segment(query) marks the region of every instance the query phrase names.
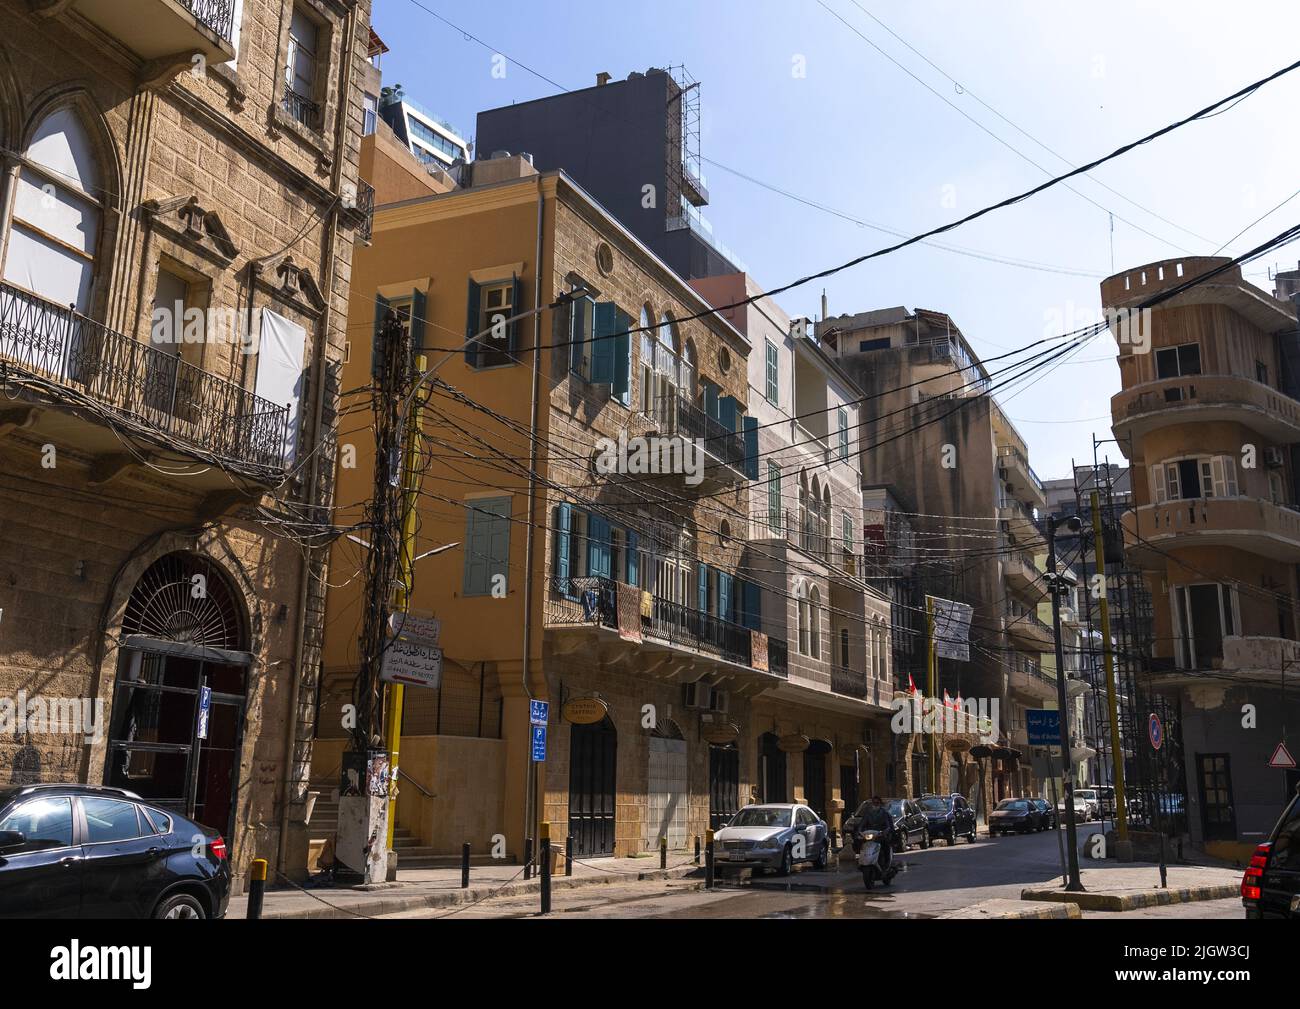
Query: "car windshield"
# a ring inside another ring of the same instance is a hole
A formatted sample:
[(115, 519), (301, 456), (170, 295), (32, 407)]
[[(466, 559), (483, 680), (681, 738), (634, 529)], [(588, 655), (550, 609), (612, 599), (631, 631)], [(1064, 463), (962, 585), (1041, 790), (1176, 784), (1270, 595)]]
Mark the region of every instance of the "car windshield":
[(729, 827), (785, 827), (790, 826), (792, 813), (792, 809), (765, 807), (749, 807), (739, 811), (730, 823)]
[(1007, 799), (1000, 801), (996, 808), (998, 810), (1011, 810), (1024, 811), (1028, 809), (1028, 803), (1024, 800)]
[(905, 809), (903, 800), (891, 800), (886, 804), (889, 811), (893, 816), (898, 817), (904, 815)]
[(1085, 799), (1092, 800), (1097, 798), (1097, 792), (1090, 790), (1084, 790), (1076, 789), (1074, 793), (1077, 797), (1081, 797)]
[(934, 797), (919, 799), (919, 804), (922, 810), (929, 812), (946, 812), (949, 810), (950, 800)]

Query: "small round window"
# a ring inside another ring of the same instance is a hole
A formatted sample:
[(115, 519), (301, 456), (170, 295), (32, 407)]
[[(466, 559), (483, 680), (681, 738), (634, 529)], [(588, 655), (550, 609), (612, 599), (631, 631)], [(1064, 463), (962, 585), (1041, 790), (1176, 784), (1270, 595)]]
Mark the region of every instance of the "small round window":
[(731, 355), (726, 347), (719, 347), (718, 356), (719, 367), (722, 373), (729, 373), (731, 366)]
[(727, 545), (731, 537), (731, 530), (730, 523), (724, 519), (720, 522), (719, 531), (719, 537), (723, 546)]
[(612, 250), (607, 243), (601, 242), (596, 249), (596, 265), (601, 274), (607, 276), (613, 271), (614, 265), (614, 258)]

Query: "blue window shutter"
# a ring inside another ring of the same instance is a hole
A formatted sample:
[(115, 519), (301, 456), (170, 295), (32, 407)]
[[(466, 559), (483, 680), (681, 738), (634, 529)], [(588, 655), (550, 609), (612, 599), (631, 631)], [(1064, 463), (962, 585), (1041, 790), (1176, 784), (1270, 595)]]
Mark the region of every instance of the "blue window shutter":
[(734, 617), (731, 608), (732, 600), (731, 586), (732, 582), (732, 576), (720, 570), (717, 574), (718, 588), (717, 592), (718, 598), (718, 616), (723, 619), (730, 620)]
[(746, 582), (744, 587), (746, 600), (745, 601), (746, 626), (755, 630), (761, 630), (761, 589), (756, 583)]
[(592, 514), (588, 521), (588, 570), (592, 576), (610, 577), (611, 552), (610, 547), (610, 527), (608, 521)]
[(591, 378), (592, 383), (613, 384), (615, 380), (615, 342), (611, 336), (616, 332), (618, 311), (614, 303), (603, 302), (595, 304), (593, 331)]
[(706, 414), (716, 419), (719, 417), (719, 407), (718, 398), (719, 388), (711, 382), (702, 382), (704, 394), (704, 405)]
[(468, 284), (466, 345), (464, 353), (466, 363), (472, 367), (477, 367), (479, 344), (473, 341), (477, 334), (481, 315), (480, 286), (471, 279)]
[[(510, 316), (517, 315), (521, 310), (521, 286), (518, 276), (512, 274), (512, 290)], [(507, 324), (507, 347), (512, 352), (517, 350), (518, 319)]]
[(628, 531), (626, 541), (627, 558), (626, 563), (626, 580), (628, 584), (637, 585), (639, 580), (639, 556), (638, 552), (639, 538), (635, 532)]
[(572, 523), (571, 506), (567, 503), (560, 503), (557, 508), (554, 567), (556, 577), (561, 583), (561, 591), (568, 592), (567, 582), (570, 576), (570, 543)]
[(736, 432), (738, 413), (738, 402), (733, 396), (724, 396), (719, 399), (718, 410), (718, 418), (723, 426), (729, 431)]
[(425, 292), (415, 289), (412, 294), (411, 314), (409, 324), (410, 341), (413, 352), (417, 353), (424, 349), (425, 329), (425, 321), (427, 313), (427, 298)]
[(757, 480), (759, 475), (758, 422), (757, 418), (747, 415), (743, 417), (745, 460), (744, 472), (746, 477), (751, 480)]
[(381, 295), (376, 293), (375, 318), (374, 330), (372, 338), (371, 371), (372, 377), (377, 378), (381, 375), (385, 368), (385, 353), (386, 349), (382, 336), (384, 318), (390, 307), (390, 302)]
[(697, 566), (697, 596), (698, 608), (701, 613), (707, 613), (708, 609), (708, 578), (709, 570), (707, 564), (699, 563)]
[(620, 311), (616, 313), (613, 359), (613, 384), (612, 395), (626, 406), (630, 401), (631, 375), (630, 331), (632, 324), (631, 317)]

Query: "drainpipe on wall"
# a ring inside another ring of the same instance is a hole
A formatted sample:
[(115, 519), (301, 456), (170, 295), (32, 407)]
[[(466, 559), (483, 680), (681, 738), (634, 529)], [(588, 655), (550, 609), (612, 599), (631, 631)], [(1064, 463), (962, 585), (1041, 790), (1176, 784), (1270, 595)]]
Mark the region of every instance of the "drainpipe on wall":
[[(531, 395), (528, 501), (528, 520), (526, 526), (522, 682), (526, 699), (532, 699), (530, 684), (535, 543), (535, 513), (537, 486), (539, 405), (541, 365), (541, 309), (544, 206), (543, 175), (537, 176), (537, 220), (534, 268), (534, 338)], [(531, 827), (538, 819), (536, 795), (536, 769), (528, 745), (525, 799), (524, 837), (536, 836)]]
[[(327, 375), (329, 335), (333, 312), (334, 270), (337, 247), (340, 200), (344, 162), (344, 139), (353, 84), (353, 69), (357, 14), (355, 6), (346, 16), (339, 96), (335, 127), (335, 157), (330, 186), (335, 196), (326, 212), (328, 216), (322, 259), (322, 288), (325, 304), (320, 325), (315, 364), (316, 386), (313, 427), (314, 441), (307, 499), (309, 507), (315, 507), (319, 484), (320, 448), (323, 441), (322, 425)], [(298, 740), (298, 713), (307, 631), (307, 608), (313, 563), (317, 547), (304, 547), (302, 554), (295, 651), (286, 737), (282, 804), (276, 858), (277, 872), (285, 873), (286, 845), (294, 777), (294, 761)], [(250, 315), (253, 276), (250, 267)]]

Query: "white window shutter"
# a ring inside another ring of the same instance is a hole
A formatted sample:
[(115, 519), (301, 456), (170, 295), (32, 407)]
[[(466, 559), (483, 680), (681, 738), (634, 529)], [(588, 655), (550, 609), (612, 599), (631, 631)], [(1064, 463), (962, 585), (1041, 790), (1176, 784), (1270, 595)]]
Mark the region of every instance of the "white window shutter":
[[(1203, 489), (1205, 497), (1224, 497), (1224, 474), (1222, 457), (1215, 456), (1209, 460), (1209, 473), (1210, 479)], [(1201, 462), (1203, 473), (1206, 464)]]
[(1152, 498), (1156, 504), (1164, 504), (1166, 500), (1166, 493), (1163, 468), (1163, 464), (1155, 464), (1150, 467), (1150, 481)]
[(1222, 459), (1225, 483), (1224, 496), (1234, 497), (1238, 495), (1238, 489), (1236, 476), (1235, 461), (1232, 456), (1223, 456)]

